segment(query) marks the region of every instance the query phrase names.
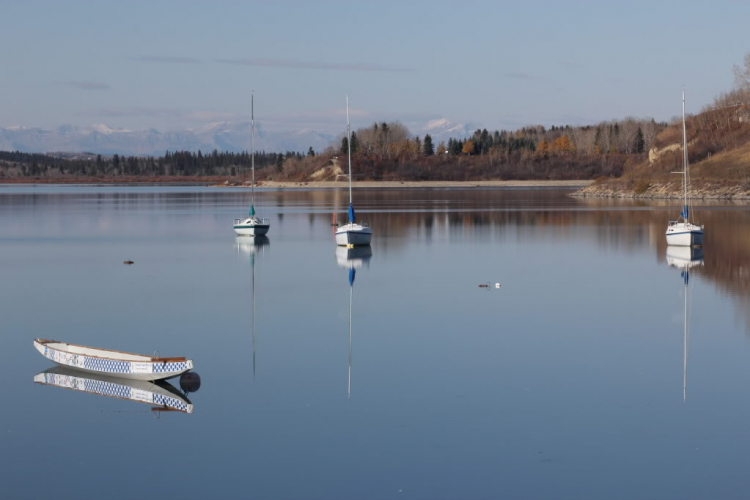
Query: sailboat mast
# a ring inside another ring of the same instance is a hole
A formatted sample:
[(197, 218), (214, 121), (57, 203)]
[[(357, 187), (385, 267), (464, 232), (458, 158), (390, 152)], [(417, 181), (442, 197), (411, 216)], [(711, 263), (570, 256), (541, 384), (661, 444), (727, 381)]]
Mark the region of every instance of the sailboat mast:
[(351, 159), (351, 133), (349, 113), (349, 97), (347, 93), (346, 98), (347, 127), (347, 135), (348, 157), (348, 166), (349, 188), (349, 196), (350, 206), (352, 203), (352, 194)]
[(251, 158), (252, 180), (252, 204), (254, 207), (255, 195), (255, 180), (254, 157), (254, 91), (251, 95)]
[[(683, 89), (682, 96), (682, 118), (683, 140), (683, 181), (684, 203), (684, 209), (686, 210), (688, 204), (687, 197), (687, 186), (688, 164), (687, 142), (686, 135), (685, 110), (685, 94)], [(689, 212), (684, 214), (689, 217)], [(687, 223), (688, 221), (686, 216), (685, 221)]]

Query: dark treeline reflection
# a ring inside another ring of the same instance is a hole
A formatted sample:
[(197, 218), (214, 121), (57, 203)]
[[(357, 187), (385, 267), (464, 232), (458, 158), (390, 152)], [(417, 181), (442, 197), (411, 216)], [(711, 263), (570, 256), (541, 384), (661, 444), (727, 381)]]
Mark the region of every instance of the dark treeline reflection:
[[(568, 196), (571, 191), (563, 189), (475, 189), (356, 189), (354, 198), (359, 220), (370, 223), (376, 234), (373, 245), (385, 252), (414, 242), (451, 241), (463, 243), (472, 239), (501, 243), (507, 238), (548, 244), (550, 236), (561, 236), (563, 242), (574, 236), (577, 241), (589, 241), (603, 248), (621, 252), (651, 250), (657, 261), (665, 263), (666, 245), (664, 231), (667, 221), (678, 213), (677, 201), (635, 201), (579, 199)], [(38, 221), (47, 236), (65, 233), (82, 234), (111, 227), (123, 232), (143, 230), (157, 234), (164, 221), (152, 217), (123, 223), (124, 216), (156, 210), (195, 217), (192, 228), (217, 235), (226, 229), (220, 224), (225, 218), (245, 212), (250, 198), (250, 190), (196, 187), (100, 188), (43, 188), (41, 192), (29, 192), (22, 189), (4, 188), (0, 193), (0, 206), (6, 227), (22, 226), (30, 222), (13, 214), (42, 213), (44, 217)], [(706, 225), (704, 264), (690, 272), (716, 284), (719, 289), (741, 301), (750, 297), (750, 211), (746, 206), (727, 204), (722, 206), (694, 207), (698, 222)], [(277, 222), (271, 239), (300, 224), (315, 230), (330, 232), (331, 222), (346, 220), (347, 190), (261, 190), (257, 194), (256, 207)]]

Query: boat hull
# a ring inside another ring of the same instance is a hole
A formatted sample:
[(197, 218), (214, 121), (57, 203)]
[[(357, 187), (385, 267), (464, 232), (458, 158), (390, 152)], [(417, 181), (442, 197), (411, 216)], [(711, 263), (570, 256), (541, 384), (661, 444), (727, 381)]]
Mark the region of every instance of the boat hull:
[(668, 228), (666, 235), (667, 244), (671, 246), (703, 246), (703, 231), (699, 229), (676, 229), (671, 232)]
[(349, 225), (349, 224), (338, 229), (335, 234), (336, 244), (340, 246), (361, 246), (370, 245), (372, 236), (372, 232), (369, 227), (357, 225)]
[[(79, 371), (113, 377), (117, 377), (134, 380), (150, 381), (168, 379), (178, 376), (192, 369), (193, 365), (192, 360), (182, 359), (174, 360), (153, 360), (149, 357), (127, 353), (121, 353), (49, 341), (43, 343), (38, 339), (34, 339), (34, 346), (43, 356), (61, 366)], [(69, 351), (52, 347), (47, 343), (51, 343), (75, 347), (75, 351)]]
[(254, 225), (234, 225), (234, 230), (237, 235), (248, 236), (260, 236), (264, 235), (268, 232), (270, 228), (270, 224), (258, 224)]

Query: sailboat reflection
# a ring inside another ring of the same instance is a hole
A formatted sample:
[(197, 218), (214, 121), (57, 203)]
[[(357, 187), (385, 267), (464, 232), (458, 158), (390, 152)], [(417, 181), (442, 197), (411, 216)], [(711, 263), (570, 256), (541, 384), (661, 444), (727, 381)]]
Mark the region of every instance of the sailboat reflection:
[(365, 265), (369, 266), (369, 262), (372, 257), (372, 250), (370, 246), (357, 246), (350, 248), (340, 246), (336, 248), (336, 257), (338, 266), (343, 268), (352, 269), (357, 269)]
[(235, 243), (238, 253), (242, 252), (246, 254), (255, 254), (264, 247), (270, 244), (270, 239), (264, 235), (262, 236), (235, 236)]
[[(153, 405), (152, 411), (177, 411), (187, 413), (193, 413), (193, 405), (185, 394), (181, 393), (169, 383), (162, 380), (154, 382), (103, 376), (97, 374), (71, 370), (58, 366), (39, 373), (34, 377), (34, 382), (40, 384), (60, 387), (93, 394), (128, 400)], [(195, 384), (186, 384), (192, 388), (191, 393), (198, 389)], [(185, 375), (197, 376), (189, 373)]]
[(251, 315), (252, 361), (253, 379), (255, 379), (256, 371), (256, 329), (255, 284), (255, 257), (258, 252), (263, 253), (269, 246), (269, 239), (265, 236), (239, 236), (235, 238), (236, 240), (237, 248), (245, 253), (249, 254), (252, 272), (251, 275)]
[(689, 280), (689, 270), (699, 266), (703, 266), (704, 262), (703, 253), (703, 249), (684, 246), (667, 246), (666, 258), (669, 266), (680, 269), (683, 280), (684, 310), (683, 354), (683, 401), (686, 401), (687, 383), (687, 362), (688, 356), (690, 295)]
[(341, 267), (348, 269), (348, 279), (350, 287), (349, 302), (349, 320), (348, 343), (348, 364), (347, 387), (347, 396), (351, 397), (352, 352), (352, 315), (353, 293), (353, 286), (356, 274), (356, 269), (360, 268), (364, 265), (368, 265), (372, 255), (372, 248), (368, 245), (348, 248), (339, 246), (336, 251), (337, 264)]

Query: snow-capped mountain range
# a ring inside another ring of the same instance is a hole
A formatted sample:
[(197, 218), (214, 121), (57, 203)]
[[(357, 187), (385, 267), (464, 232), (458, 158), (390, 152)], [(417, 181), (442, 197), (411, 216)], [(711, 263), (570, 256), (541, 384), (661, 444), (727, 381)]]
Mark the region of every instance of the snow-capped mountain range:
[[(148, 155), (159, 156), (168, 151), (184, 150), (209, 152), (213, 150), (237, 152), (250, 149), (250, 122), (215, 122), (193, 129), (163, 132), (155, 129), (134, 130), (111, 128), (103, 123), (85, 127), (63, 125), (53, 130), (37, 128), (15, 127), (0, 128), (0, 150), (15, 150), (32, 153), (59, 152), (90, 152), (100, 154)], [(256, 122), (255, 147), (257, 151), (276, 152), (296, 151), (305, 152), (311, 147), (316, 151), (322, 151), (335, 140), (335, 136), (309, 129), (286, 131), (265, 131), (262, 125)], [(466, 137), (473, 131), (468, 125), (454, 123), (446, 119), (431, 120), (421, 128), (415, 125), (412, 131), (421, 136), (429, 133), (436, 144), (451, 137)]]

